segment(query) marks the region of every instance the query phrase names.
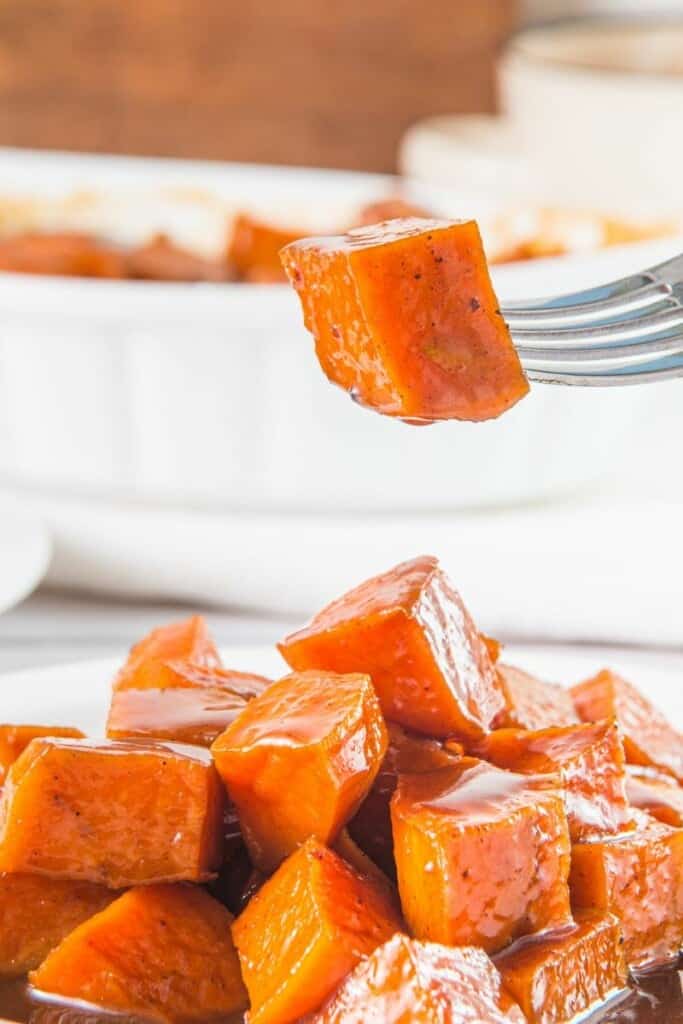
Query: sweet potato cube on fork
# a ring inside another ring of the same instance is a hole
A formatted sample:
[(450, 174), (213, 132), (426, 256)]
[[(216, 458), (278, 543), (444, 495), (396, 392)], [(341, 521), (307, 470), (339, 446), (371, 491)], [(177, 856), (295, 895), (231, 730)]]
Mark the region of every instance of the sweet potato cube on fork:
[(194, 615), (186, 620), (154, 629), (131, 649), (127, 660), (118, 673), (113, 683), (114, 689), (132, 688), (137, 689), (149, 688), (158, 689), (185, 684), (183, 674), (176, 671), (176, 663), (189, 663), (197, 667), (219, 667), (221, 663), (217, 648), (210, 636), (206, 622), (202, 616)]
[(616, 719), (621, 729), (627, 762), (657, 768), (670, 774), (683, 784), (683, 735), (673, 728), (662, 714), (631, 684), (610, 670), (603, 670), (593, 677), (573, 687), (571, 692), (579, 715), (583, 721), (595, 721), (610, 717)]
[(39, 875), (19, 873), (13, 874), (2, 873), (0, 877), (0, 975), (21, 975), (38, 966), (52, 949), (58, 945), (66, 935), (85, 920), (101, 910), (117, 897), (115, 891), (87, 882), (48, 878)]
[(476, 749), (480, 756), (502, 768), (527, 774), (559, 773), (565, 789), (565, 799), (572, 842), (580, 842), (592, 837), (624, 831), (632, 826), (632, 819), (625, 792), (625, 765), (623, 747), (617, 725), (612, 720), (536, 731), (505, 729), (494, 731), (482, 740)]
[(573, 703), (571, 693), (565, 687), (541, 680), (518, 668), (505, 664), (497, 664), (498, 679), (505, 699), (505, 708), (496, 719), (496, 728), (513, 728), (535, 730), (577, 724), (580, 720)]
[(37, 873), (46, 876), (85, 880), (116, 888), (159, 881), (207, 881), (221, 864), (224, 797), (222, 785), (208, 752), (197, 747), (48, 738), (33, 740), (9, 772), (0, 803), (0, 871)]
[(525, 1024), (526, 1019), (513, 999), (504, 988), (499, 974), (484, 951), (475, 947), (448, 947), (433, 943), (423, 943), (401, 934), (397, 934), (357, 966), (322, 1009), (311, 1017), (309, 1024), (365, 1024), (369, 1021), (385, 1024), (405, 1024), (409, 1020), (415, 1024), (453, 1024), (457, 1021), (475, 1021), (479, 1024)]
[(359, 403), (389, 416), (428, 421), (445, 419), (482, 420), (498, 416), (527, 394), (529, 387), (493, 290), (477, 224), (473, 221), (454, 221), (406, 218), (355, 229), (344, 235), (302, 239), (287, 246), (281, 254), (285, 270), (301, 301), (305, 325), (315, 338), (317, 356), (328, 379), (352, 394)]
[(0, 724), (0, 787), (3, 785), (7, 772), (12, 764), (29, 744), (35, 738), (50, 736), (72, 738), (84, 738), (84, 734), (78, 729), (69, 727), (34, 725), (20, 725)]
[(572, 848), (570, 884), (572, 901), (575, 908), (592, 909), (614, 914), (621, 921), (626, 959), (630, 968), (648, 966), (676, 958), (683, 939), (683, 830), (670, 827), (651, 818), (645, 812), (633, 811), (637, 826), (635, 831), (622, 835), (576, 844)]
[(248, 1024), (289, 1024), (320, 1007), (357, 963), (403, 927), (400, 917), (387, 886), (359, 875), (336, 854), (311, 838), (286, 860), (254, 896), (233, 925), (233, 934), (251, 1004)]
[(107, 736), (112, 739), (160, 739), (180, 743), (208, 746), (223, 732), (246, 706), (249, 700), (263, 691), (272, 682), (262, 677), (220, 668), (196, 666), (190, 663), (176, 662), (172, 664), (172, 684), (158, 689), (147, 688), (135, 689), (126, 687), (113, 689), (107, 725)]
[(253, 700), (211, 747), (216, 766), (237, 809), (244, 837), (255, 865), (268, 873), (310, 836), (315, 836), (323, 842), (332, 842), (355, 811), (373, 783), (386, 749), (387, 737), (378, 699), (367, 674), (337, 674), (312, 670), (284, 677)]
[(70, 933), (30, 977), (33, 987), (42, 992), (71, 1000), (78, 1000), (111, 1010), (164, 1021), (203, 1021), (246, 1009), (247, 999), (231, 934), (232, 915), (199, 886), (162, 884), (132, 889)]
[(621, 929), (618, 919), (614, 916), (587, 912), (578, 912), (575, 924), (556, 932), (522, 938), (500, 954), (494, 960), (506, 988), (522, 1009), (529, 1024), (567, 1024), (615, 995), (626, 987), (628, 974), (624, 956)]
[(476, 739), (484, 734), (503, 707), (503, 697), (488, 651), (460, 597), (434, 557), (423, 556), (404, 563), (360, 585), (321, 610), (306, 627), (284, 639), (278, 647), (287, 662), (296, 670), (316, 668), (340, 672), (369, 672), (387, 719), (431, 736)]
[(401, 776), (391, 806), (398, 883), (403, 912), (415, 937), (450, 945), (478, 945), (492, 954), (519, 936), (571, 922), (568, 885), (570, 844), (566, 813), (558, 781), (549, 776), (535, 778), (502, 770), (472, 758), (463, 758), (457, 765), (429, 773)]

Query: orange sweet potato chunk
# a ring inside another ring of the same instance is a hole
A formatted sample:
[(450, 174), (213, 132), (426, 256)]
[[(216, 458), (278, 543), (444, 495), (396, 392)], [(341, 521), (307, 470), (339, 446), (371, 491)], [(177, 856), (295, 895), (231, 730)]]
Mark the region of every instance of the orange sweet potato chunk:
[(348, 826), (349, 833), (367, 855), (390, 877), (395, 877), (396, 872), (394, 858), (390, 811), (390, 802), (397, 785), (399, 774), (430, 771), (456, 763), (460, 756), (445, 749), (442, 742), (419, 735), (409, 733), (395, 723), (387, 723), (389, 742), (381, 767), (369, 793)]
[(202, 1021), (245, 1009), (247, 999), (231, 934), (232, 915), (202, 889), (183, 884), (171, 885), (161, 884), (130, 890), (73, 931), (29, 977), (36, 990), (68, 999), (76, 999), (108, 1009), (165, 1021)]
[(574, 707), (571, 694), (567, 689), (557, 684), (545, 682), (517, 668), (504, 664), (498, 664), (497, 669), (498, 679), (505, 698), (505, 708), (496, 720), (496, 728), (514, 728), (536, 730), (575, 724), (581, 721)]
[(609, 670), (603, 670), (594, 677), (574, 686), (571, 691), (578, 713), (583, 721), (594, 721), (605, 718), (615, 718), (622, 732), (627, 762), (654, 767), (667, 772), (683, 784), (683, 736), (672, 727), (665, 718), (633, 685)]
[(254, 896), (233, 926), (233, 934), (251, 1004), (248, 1024), (288, 1024), (317, 1009), (358, 962), (402, 928), (402, 922), (386, 886), (358, 874), (335, 853), (312, 838), (288, 858)]
[(68, 727), (33, 725), (22, 725), (0, 724), (0, 787), (3, 785), (7, 772), (12, 764), (34, 738), (49, 736), (77, 738), (84, 738), (84, 734), (79, 729)]
[(573, 905), (577, 908), (593, 909), (611, 913), (620, 919), (624, 936), (626, 961), (632, 967), (641, 967), (676, 958), (683, 939), (683, 831), (658, 822), (642, 812), (633, 811), (638, 826), (635, 831), (619, 836), (573, 845), (570, 884)]
[(284, 639), (278, 646), (286, 661), (296, 670), (316, 668), (340, 672), (369, 672), (377, 691), (385, 716), (409, 729), (439, 737), (452, 736), (473, 740), (484, 734), (503, 707), (503, 698), (488, 651), (461, 599), (434, 557), (422, 556), (402, 564), (361, 584), (317, 613), (309, 625)]
[(510, 995), (503, 987), (500, 976), (484, 951), (475, 947), (450, 948), (439, 944), (420, 942), (398, 933), (358, 965), (323, 1008), (310, 1018), (309, 1024), (408, 1024), (499, 1024), (525, 1024), (525, 1017)]
[(38, 966), (51, 950), (79, 924), (101, 910), (116, 898), (116, 893), (104, 887), (87, 882), (48, 878), (38, 875), (18, 873), (14, 874), (2, 873), (0, 877), (0, 975), (21, 975)]
[(251, 699), (270, 685), (270, 681), (262, 677), (219, 668), (205, 668), (175, 661), (170, 667), (173, 672), (173, 684), (160, 689), (134, 689), (125, 687), (113, 690), (107, 725), (107, 735), (113, 739), (161, 739), (175, 742), (209, 746), (230, 725)]
[(529, 387), (492, 286), (477, 223), (461, 222), (408, 218), (350, 230), (346, 235), (302, 239), (287, 246), (281, 255), (287, 275), (300, 297), (306, 326), (315, 338), (317, 356), (328, 379), (352, 394), (356, 401), (385, 415), (423, 421), (450, 419), (483, 420), (499, 416), (527, 394)]
[(277, 283), (286, 281), (279, 254), (281, 249), (302, 236), (303, 231), (285, 228), (270, 224), (242, 212), (235, 219), (227, 252), (227, 261), (241, 279), (254, 283)]
[(220, 666), (220, 658), (203, 616), (195, 615), (183, 621), (154, 629), (131, 649), (128, 659), (115, 678), (114, 689), (163, 689), (167, 687), (187, 685), (186, 674), (176, 670), (175, 662), (180, 662), (184, 669), (187, 661), (198, 668), (215, 668)]
[(669, 776), (667, 782), (662, 778), (650, 778), (627, 772), (626, 781), (626, 792), (628, 800), (631, 806), (644, 811), (658, 820), (674, 827), (683, 827), (683, 789)]
[(574, 925), (557, 932), (523, 938), (494, 958), (505, 986), (523, 1010), (529, 1024), (566, 1024), (626, 988), (628, 972), (624, 956), (621, 929), (618, 919), (611, 915), (579, 912)]
[(114, 888), (159, 881), (205, 881), (221, 865), (224, 793), (208, 752), (198, 747), (46, 738), (34, 740), (10, 769), (0, 804), (0, 871), (37, 873), (48, 876), (87, 880)]
[(492, 954), (523, 934), (566, 924), (571, 920), (568, 885), (570, 840), (562, 796), (551, 777), (535, 779), (505, 771), (472, 758), (463, 758), (457, 765), (421, 775), (402, 775), (391, 803), (391, 809), (399, 890), (403, 912), (415, 937), (451, 945), (479, 945)]
[(310, 835), (330, 843), (356, 810), (373, 783), (386, 749), (387, 735), (378, 700), (368, 676), (357, 674), (341, 675), (313, 670), (284, 677), (253, 700), (211, 747), (216, 766), (237, 809), (244, 837), (255, 865), (266, 872), (274, 868)]
[(565, 798), (572, 842), (579, 842), (597, 836), (624, 831), (632, 826), (632, 818), (626, 797), (624, 752), (618, 728), (613, 720), (535, 731), (504, 729), (495, 731), (483, 739), (477, 748), (478, 755), (502, 768), (529, 774), (546, 773), (559, 773), (565, 788)]

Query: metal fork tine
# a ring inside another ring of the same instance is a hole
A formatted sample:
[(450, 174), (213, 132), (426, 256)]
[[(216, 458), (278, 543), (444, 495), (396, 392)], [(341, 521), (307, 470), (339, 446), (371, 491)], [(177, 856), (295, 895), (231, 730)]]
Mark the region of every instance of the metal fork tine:
[(602, 286), (541, 300), (512, 302), (505, 305), (502, 311), (511, 329), (517, 329), (549, 327), (604, 321), (622, 317), (661, 304), (660, 308), (670, 307), (681, 308), (680, 291), (683, 278), (683, 253), (671, 259), (639, 273), (613, 281)]
[(594, 346), (590, 348), (578, 350), (560, 350), (552, 348), (543, 349), (518, 347), (518, 352), (526, 368), (551, 369), (564, 365), (570, 370), (577, 367), (583, 367), (587, 370), (593, 368), (597, 370), (600, 366), (626, 368), (631, 365), (640, 365), (662, 357), (683, 355), (683, 332), (678, 332), (669, 338), (632, 344), (624, 346)]
[(528, 350), (543, 349), (578, 349), (585, 350), (599, 346), (642, 340), (649, 338), (669, 337), (683, 325), (683, 309), (671, 309), (653, 315), (612, 322), (600, 326), (547, 329), (512, 329), (513, 340), (517, 346)]
[(664, 364), (654, 369), (648, 371), (640, 369), (629, 373), (611, 373), (599, 372), (595, 373), (565, 372), (558, 370), (529, 370), (528, 376), (531, 381), (537, 383), (582, 386), (614, 386), (635, 385), (645, 383), (653, 383), (678, 378), (683, 378), (683, 360), (678, 364)]

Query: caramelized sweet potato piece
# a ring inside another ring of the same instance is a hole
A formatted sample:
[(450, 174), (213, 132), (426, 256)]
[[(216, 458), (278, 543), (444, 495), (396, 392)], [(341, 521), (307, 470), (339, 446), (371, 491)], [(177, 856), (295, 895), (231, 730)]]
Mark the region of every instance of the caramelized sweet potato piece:
[(248, 1003), (231, 934), (232, 916), (202, 888), (180, 885), (156, 885), (130, 890), (73, 931), (29, 977), (34, 987), (39, 991), (161, 1021), (202, 1021), (244, 1009)]
[(306, 327), (315, 337), (317, 357), (327, 377), (353, 395), (356, 401), (385, 415), (425, 421), (448, 419), (481, 420), (499, 416), (527, 394), (529, 387), (492, 287), (477, 223), (473, 221), (459, 222), (409, 218), (351, 230), (346, 235), (303, 239), (287, 246), (281, 253), (283, 265), (300, 298)]
[(47, 878), (31, 874), (4, 874), (0, 875), (0, 975), (20, 975), (38, 966), (51, 950), (79, 924), (108, 905), (117, 895), (105, 887), (86, 882)]
[(2, 787), (6, 774), (12, 764), (34, 738), (49, 736), (77, 738), (84, 738), (84, 734), (79, 729), (68, 727), (32, 725), (20, 725), (0, 724), (0, 787)]
[(683, 788), (679, 787), (669, 775), (667, 782), (662, 778), (650, 778), (627, 772), (626, 781), (626, 790), (627, 798), (631, 806), (647, 812), (651, 816), (662, 822), (675, 827), (683, 827)]
[(431, 212), (400, 196), (400, 194), (368, 203), (361, 208), (355, 222), (349, 227), (360, 227), (373, 226), (383, 221), (410, 218), (416, 218), (431, 219), (435, 215)]
[(397, 786), (399, 774), (430, 771), (456, 763), (460, 755), (447, 750), (440, 741), (409, 733), (395, 723), (387, 723), (389, 742), (381, 767), (370, 791), (348, 826), (349, 833), (367, 855), (390, 877), (394, 878), (396, 873), (393, 850), (390, 810), (390, 800)]
[(254, 896), (233, 926), (233, 937), (238, 950), (243, 976), (251, 1001), (250, 1024), (288, 1024), (317, 1009), (355, 965), (403, 926), (386, 886), (359, 875), (336, 854), (311, 838), (286, 860)]
[(502, 770), (472, 758), (463, 758), (457, 765), (429, 773), (401, 776), (391, 806), (398, 883), (403, 912), (415, 937), (451, 945), (481, 945), (488, 953), (500, 950), (511, 940), (530, 932), (565, 925), (570, 919), (568, 879), (570, 842), (562, 795), (550, 786), (559, 781), (549, 776), (534, 779)]
[(479, 756), (503, 768), (527, 774), (559, 773), (565, 788), (565, 799), (572, 841), (577, 842), (605, 834), (621, 832), (633, 826), (625, 790), (625, 766), (623, 748), (617, 725), (612, 720), (530, 732), (513, 729), (498, 730), (483, 739), (477, 747)]
[(320, 611), (306, 627), (289, 636), (278, 646), (286, 661), (296, 670), (317, 668), (340, 672), (364, 671), (370, 673), (386, 717), (416, 731), (432, 735), (475, 739), (483, 735), (503, 706), (503, 699), (488, 652), (462, 601), (434, 557), (423, 556), (401, 564), (355, 588)]
[(89, 235), (76, 232), (27, 232), (0, 240), (0, 270), (32, 274), (122, 279), (127, 276), (126, 256), (124, 252)]
[[(187, 661), (198, 668), (216, 668), (220, 666), (220, 658), (203, 616), (195, 615), (183, 621), (155, 629), (133, 647), (126, 662), (114, 680), (114, 689), (163, 689), (167, 687), (187, 685), (184, 669)], [(175, 662), (180, 662), (184, 668), (180, 672), (176, 670)]]
[(246, 706), (249, 700), (265, 689), (271, 682), (265, 678), (218, 668), (208, 668), (181, 662), (166, 663), (170, 674), (165, 677), (173, 683), (160, 689), (132, 689), (127, 687), (114, 689), (107, 724), (107, 735), (113, 739), (160, 739), (209, 747)]
[(312, 670), (283, 678), (254, 699), (211, 747), (215, 763), (238, 812), (243, 835), (256, 866), (269, 872), (311, 835), (330, 843), (355, 811), (373, 783), (386, 749), (387, 738), (378, 700), (368, 676), (357, 674), (340, 675)]
[(582, 912), (577, 914), (576, 923), (558, 932), (523, 938), (497, 956), (495, 962), (507, 990), (512, 994), (523, 1011), (529, 1024), (567, 1024), (627, 986), (627, 972), (619, 920), (613, 916)]
[(577, 724), (580, 720), (573, 704), (571, 693), (565, 688), (557, 684), (545, 682), (513, 666), (498, 664), (497, 669), (499, 682), (505, 698), (506, 707), (496, 719), (496, 728), (514, 728), (534, 730)]
[(157, 881), (206, 881), (221, 863), (224, 793), (208, 752), (198, 747), (46, 738), (34, 740), (10, 769), (0, 803), (0, 871), (23, 872), (90, 881), (116, 888)]
[(165, 233), (159, 233), (150, 238), (147, 242), (129, 251), (126, 260), (128, 277), (137, 279), (174, 282), (215, 281), (231, 280), (230, 267), (221, 259), (211, 259), (181, 247), (175, 243)]
[(643, 812), (633, 811), (638, 826), (635, 831), (624, 835), (573, 845), (570, 884), (573, 905), (578, 908), (599, 910), (616, 915), (621, 920), (627, 963), (632, 967), (640, 967), (676, 958), (683, 936), (683, 831), (655, 821)]
[(503, 986), (500, 976), (484, 951), (474, 947), (451, 948), (433, 943), (422, 943), (401, 934), (397, 934), (357, 966), (322, 1009), (311, 1017), (308, 1024), (403, 1024), (409, 1021), (417, 1024), (524, 1024), (525, 1017)]
[(304, 232), (268, 224), (245, 213), (241, 213), (235, 219), (227, 252), (227, 262), (242, 279), (254, 283), (277, 283), (286, 281), (279, 254), (282, 248), (299, 238)]
[(631, 763), (651, 766), (667, 772), (683, 784), (683, 735), (673, 729), (664, 716), (632, 685), (609, 670), (603, 670), (594, 677), (574, 686), (571, 691), (578, 713), (583, 721), (594, 721), (605, 718), (616, 718), (623, 736), (626, 760)]

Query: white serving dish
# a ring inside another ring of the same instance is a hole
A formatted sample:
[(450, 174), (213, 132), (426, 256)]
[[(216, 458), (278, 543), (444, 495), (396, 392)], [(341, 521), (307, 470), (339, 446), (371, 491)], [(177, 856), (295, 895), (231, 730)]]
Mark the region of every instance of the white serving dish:
[[(430, 511), (503, 504), (574, 491), (619, 468), (651, 422), (680, 414), (672, 389), (633, 388), (597, 391), (540, 387), (501, 420), (482, 424), (446, 424), (418, 430), (361, 410), (322, 378), (292, 290), (285, 286), (178, 284), (84, 280), (0, 274), (0, 484), (37, 488), (58, 496), (149, 502), (234, 511)], [(161, 226), (186, 243), (214, 249), (222, 236), (224, 214), (232, 203), (308, 226), (337, 223), (363, 202), (390, 193), (396, 182), (381, 176), (294, 169), (0, 151), (0, 192), (55, 201), (51, 223), (100, 228), (127, 237), (144, 237)], [(669, 239), (588, 255), (497, 267), (493, 276), (502, 299), (557, 292), (611, 278), (656, 261), (683, 247), (680, 240)], [(445, 213), (490, 216), (494, 206), (414, 185), (413, 195)], [(78, 191), (82, 198), (60, 207), (59, 200)]]

